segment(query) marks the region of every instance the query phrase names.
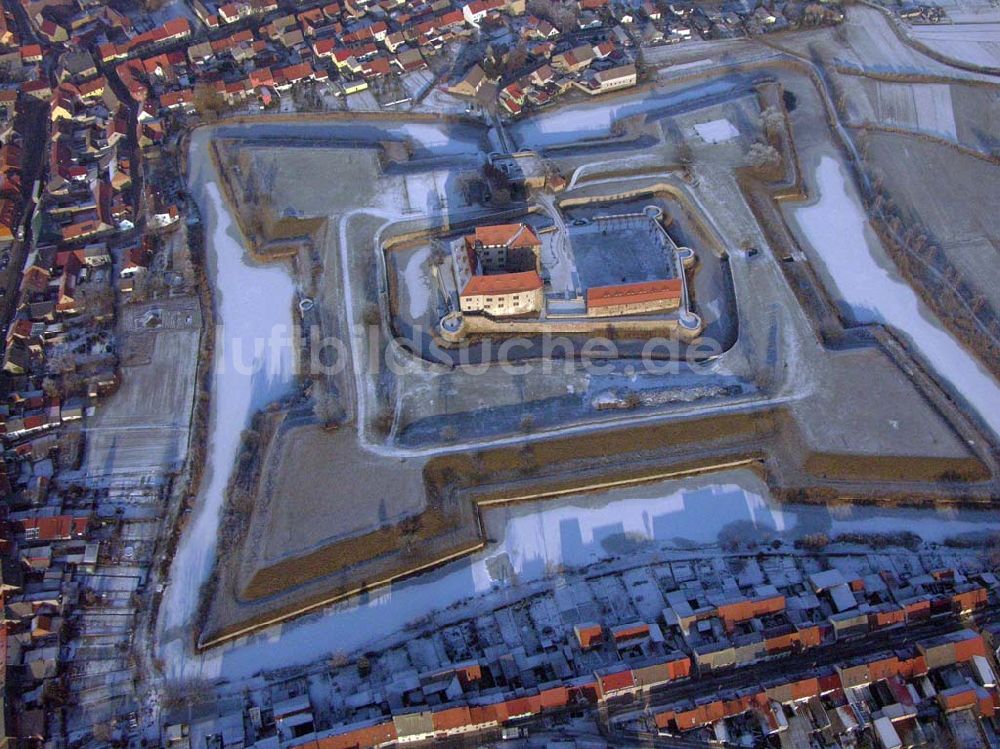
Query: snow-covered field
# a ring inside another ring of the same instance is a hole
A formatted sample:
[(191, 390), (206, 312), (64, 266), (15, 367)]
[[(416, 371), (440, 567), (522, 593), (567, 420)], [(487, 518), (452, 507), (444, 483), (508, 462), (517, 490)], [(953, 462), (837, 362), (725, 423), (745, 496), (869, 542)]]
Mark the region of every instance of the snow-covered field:
[(727, 119), (718, 119), (707, 122), (694, 124), (695, 129), (699, 136), (706, 142), (714, 144), (728, 141), (739, 136), (739, 130)]
[(936, 371), (960, 392), (996, 433), (1000, 435), (1000, 386), (966, 350), (942, 327), (909, 286), (891, 275), (876, 262), (872, 248), (877, 240), (873, 238), (860, 201), (838, 161), (823, 155), (815, 175), (819, 197), (817, 201), (794, 210), (794, 217), (810, 244), (820, 256), (840, 294), (860, 322), (882, 322), (892, 325), (909, 337)]
[[(893, 71), (914, 74), (924, 73), (951, 78), (989, 80), (987, 75), (958, 69), (932, 59), (921, 52), (906, 45), (897, 36), (892, 27), (892, 21), (876, 8), (857, 4), (847, 16), (843, 25), (849, 41), (850, 50), (845, 50), (838, 62), (869, 70), (882, 72)], [(927, 31), (933, 29), (947, 29), (948, 24), (934, 25), (903, 25), (906, 33), (954, 33), (954, 30), (941, 32)], [(952, 48), (965, 58), (967, 54), (984, 54), (977, 44), (969, 43), (965, 51), (960, 44), (951, 44)], [(930, 44), (945, 52), (935, 42)], [(942, 43), (948, 45), (946, 38)]]
[(988, 67), (1000, 67), (1000, 22), (982, 22), (977, 19), (975, 22), (932, 25), (914, 25), (908, 29), (910, 35), (915, 39), (925, 44), (941, 54), (951, 58), (976, 65)]
[(925, 131), (954, 140), (957, 138), (956, 124), (951, 93), (951, 87), (947, 84), (902, 84), (879, 82), (877, 86), (877, 120), (882, 123), (906, 129), (912, 129)]
[(161, 610), (161, 625), (168, 640), (172, 629), (186, 627), (196, 607), (200, 587), (209, 574), (214, 562), (218, 516), (243, 431), (253, 412), (284, 393), (292, 379), (294, 358), (291, 339), (293, 284), (285, 268), (249, 265), (217, 184), (206, 181), (200, 205), (207, 207), (209, 257), (215, 282), (217, 317), (215, 366), (211, 405), (210, 430), (206, 470), (194, 515), (184, 531), (172, 567), (168, 589)]

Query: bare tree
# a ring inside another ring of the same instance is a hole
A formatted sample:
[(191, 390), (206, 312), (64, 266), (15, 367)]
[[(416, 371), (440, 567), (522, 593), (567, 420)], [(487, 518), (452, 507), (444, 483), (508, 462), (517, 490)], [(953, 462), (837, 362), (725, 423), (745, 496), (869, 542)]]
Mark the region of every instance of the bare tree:
[(569, 4), (559, 4), (550, 0), (528, 0), (527, 9), (531, 14), (547, 19), (562, 32), (574, 31), (577, 27), (577, 13), (574, 6)]
[(777, 107), (773, 106), (769, 106), (760, 113), (760, 122), (764, 133), (768, 140), (772, 142), (780, 135), (784, 128), (785, 120), (783, 112)]
[(746, 156), (746, 162), (748, 166), (763, 173), (770, 172), (780, 167), (781, 161), (781, 154), (772, 146), (764, 143), (756, 142), (750, 148)]

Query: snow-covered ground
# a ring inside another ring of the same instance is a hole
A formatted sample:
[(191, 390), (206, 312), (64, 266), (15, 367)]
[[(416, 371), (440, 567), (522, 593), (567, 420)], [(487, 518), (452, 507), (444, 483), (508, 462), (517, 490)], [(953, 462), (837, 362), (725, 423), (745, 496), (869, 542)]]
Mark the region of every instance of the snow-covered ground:
[(915, 25), (908, 27), (908, 33), (914, 38), (943, 55), (964, 62), (987, 67), (1000, 67), (1000, 24), (991, 16), (978, 16), (972, 22), (931, 25)]
[(728, 141), (739, 136), (739, 130), (727, 119), (718, 119), (707, 122), (694, 124), (694, 127), (699, 136), (706, 142), (714, 144)]
[(890, 274), (876, 262), (872, 249), (876, 240), (871, 235), (862, 204), (837, 160), (824, 155), (817, 168), (815, 178), (819, 196), (817, 201), (794, 210), (794, 217), (810, 244), (820, 256), (840, 294), (860, 322), (883, 322), (893, 326), (908, 336), (938, 373), (952, 384), (998, 435), (1000, 435), (1000, 385), (941, 325), (909, 286)]
[(215, 280), (217, 317), (215, 366), (212, 392), (207, 465), (193, 517), (185, 528), (173, 562), (169, 583), (160, 612), (164, 640), (183, 632), (196, 608), (200, 587), (210, 573), (214, 561), (218, 516), (240, 441), (240, 436), (253, 412), (285, 393), (293, 376), (292, 317), (293, 283), (285, 268), (248, 265), (238, 234), (215, 181), (203, 182), (200, 204), (206, 209), (208, 252), (211, 272)]
[(427, 312), (430, 300), (430, 281), (429, 272), (424, 266), (429, 257), (430, 247), (415, 251), (407, 261), (404, 271), (404, 275), (407, 293), (410, 318), (414, 321), (420, 321)]
[(744, 474), (733, 473), (721, 478), (722, 484), (672, 482), (571, 498), (516, 505), (487, 511), (489, 533), (500, 540), (480, 553), (418, 578), (374, 592), (366, 599), (336, 606), (317, 616), (274, 629), (245, 643), (212, 652), (184, 663), (183, 672), (191, 676), (243, 678), (258, 671), (314, 661), (329, 652), (358, 652), (379, 640), (405, 632), (408, 624), (429, 614), (478, 596), (472, 608), (495, 605), (495, 598), (484, 595), (502, 588), (488, 570), (502, 567), (493, 563), (506, 557), (519, 585), (541, 580), (559, 566), (582, 566), (641, 550), (684, 551), (697, 546), (700, 554), (718, 553), (719, 536), (766, 543), (778, 537), (788, 543), (808, 533), (881, 532), (913, 531), (931, 543), (964, 533), (1000, 530), (1000, 514), (984, 512), (948, 512), (850, 507), (831, 509), (817, 506), (779, 505), (743, 486)]
[(469, 152), (469, 142), (455, 137), (456, 132), (467, 133), (468, 128), (464, 127), (455, 128), (444, 125), (421, 123), (407, 123), (401, 126), (400, 131), (415, 142), (437, 155), (449, 155), (464, 154)]
[(430, 215), (436, 215), (449, 206), (457, 206), (460, 201), (460, 195), (454, 182), (449, 182), (449, 172), (435, 170), (406, 173), (390, 179), (383, 179), (379, 185), (379, 191), (374, 202), (374, 207), (393, 214), (404, 215), (419, 213)]
[[(575, 566), (587, 565), (622, 553), (624, 543), (647, 542), (664, 549), (682, 549), (719, 543), (720, 534), (730, 539), (766, 543), (777, 537), (788, 542), (819, 530), (832, 537), (842, 533), (894, 533), (911, 530), (929, 543), (968, 533), (1000, 529), (1000, 514), (987, 512), (934, 511), (847, 506), (840, 508), (790, 504), (782, 505), (734, 483), (708, 484), (692, 489), (678, 488), (676, 483), (619, 490), (603, 495), (583, 496), (564, 502), (530, 503), (496, 511), (504, 520), (502, 541), (495, 553), (506, 552), (521, 580), (542, 578), (547, 565), (560, 564)], [(487, 517), (487, 524), (495, 534), (494, 523)]]
[[(905, 129), (921, 130), (953, 140), (957, 140), (957, 130), (950, 85), (922, 83), (914, 84), (879, 81), (875, 88), (875, 111), (867, 113), (859, 119), (878, 122)], [(851, 102), (860, 113), (867, 104), (865, 97), (857, 96)]]

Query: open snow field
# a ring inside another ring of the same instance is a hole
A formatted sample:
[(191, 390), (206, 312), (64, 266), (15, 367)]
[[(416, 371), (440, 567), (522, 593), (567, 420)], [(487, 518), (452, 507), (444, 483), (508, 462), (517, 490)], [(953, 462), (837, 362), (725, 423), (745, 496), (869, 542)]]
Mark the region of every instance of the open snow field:
[[(167, 640), (173, 628), (186, 629), (197, 604), (199, 591), (214, 563), (218, 517), (242, 432), (253, 412), (286, 392), (293, 373), (293, 352), (291, 343), (293, 283), (283, 267), (261, 267), (248, 264), (236, 229), (215, 181), (201, 181), (201, 205), (206, 209), (208, 256), (215, 285), (217, 317), (215, 365), (206, 469), (193, 517), (184, 531), (173, 562), (170, 581), (161, 610), (161, 625)], [(205, 180), (211, 162), (206, 158), (199, 170), (198, 180)], [(206, 146), (204, 139), (192, 146), (192, 150)]]
[[(847, 37), (847, 46), (833, 42), (828, 49), (835, 62), (870, 71), (941, 75), (949, 78), (990, 80), (989, 75), (960, 69), (935, 60), (901, 41), (892, 28), (892, 22), (880, 10), (862, 5), (852, 6), (842, 26)], [(925, 29), (945, 29), (946, 23), (935, 26), (903, 26), (904, 33), (911, 33)], [(802, 51), (814, 40), (803, 37), (791, 44), (801, 44)]]
[(877, 263), (872, 249), (878, 241), (872, 235), (860, 200), (838, 161), (824, 154), (816, 170), (814, 192), (818, 192), (818, 199), (793, 211), (794, 219), (822, 261), (839, 293), (859, 322), (882, 322), (893, 326), (910, 338), (935, 370), (966, 398), (995, 433), (1000, 434), (1000, 386), (982, 367), (937, 321), (909, 286), (893, 276)]
[(367, 597), (327, 609), (323, 614), (276, 628), (240, 644), (167, 665), (174, 675), (239, 678), (261, 671), (317, 660), (326, 652), (356, 652), (384, 638), (405, 637), (408, 623), (466, 600), (472, 612), (495, 604), (495, 598), (482, 595), (502, 588), (489, 570), (505, 569), (514, 572), (518, 586), (544, 579), (560, 566), (581, 566), (623, 555), (659, 554), (700, 548), (699, 554), (717, 554), (720, 538), (767, 543), (777, 538), (789, 543), (808, 533), (882, 532), (913, 531), (930, 543), (966, 533), (1000, 530), (1000, 513), (966, 512), (848, 507), (830, 509), (818, 506), (779, 505), (765, 498), (764, 486), (747, 472), (732, 472), (704, 480), (664, 482), (603, 493), (491, 509), (485, 514), (489, 537), (500, 539), (479, 554), (403, 583), (374, 591)]
[(699, 137), (707, 143), (715, 144), (729, 141), (739, 136), (739, 130), (727, 119), (718, 119), (707, 122), (695, 124), (694, 127)]
[(847, 105), (848, 120), (852, 126), (872, 125), (928, 134), (938, 138), (957, 142), (967, 147), (990, 154), (996, 145), (996, 128), (994, 124), (1000, 116), (1000, 99), (984, 88), (960, 82), (944, 83), (900, 82), (877, 81), (854, 75), (840, 75), (838, 79)]
[[(873, 162), (884, 176), (886, 189), (907, 214), (916, 216), (945, 251), (951, 264), (957, 269), (962, 282), (968, 285), (974, 294), (980, 294), (995, 307), (1000, 308), (1000, 225), (996, 219), (996, 207), (1000, 202), (1000, 169), (987, 161), (953, 151), (947, 147), (915, 139), (904, 139), (891, 135), (880, 135), (869, 139), (869, 151)], [(914, 178), (914, 165), (934, 176), (932, 180)], [(996, 110), (1000, 115), (1000, 98)]]
[(956, 139), (956, 121), (952, 105), (951, 88), (948, 84), (901, 84), (877, 82), (876, 122), (889, 126), (924, 131), (954, 140)]
[(1000, 22), (947, 23), (932, 25), (913, 25), (907, 29), (910, 36), (941, 54), (960, 61), (986, 67), (1000, 67)]

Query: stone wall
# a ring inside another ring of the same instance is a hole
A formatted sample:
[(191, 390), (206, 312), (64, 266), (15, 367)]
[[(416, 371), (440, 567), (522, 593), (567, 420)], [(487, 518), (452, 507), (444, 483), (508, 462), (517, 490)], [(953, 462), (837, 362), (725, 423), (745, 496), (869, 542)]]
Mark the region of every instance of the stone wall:
[(683, 338), (695, 338), (698, 332), (690, 333), (681, 329), (676, 319), (662, 320), (648, 320), (596, 319), (586, 320), (580, 319), (555, 321), (551, 319), (544, 321), (532, 319), (522, 320), (497, 320), (479, 315), (466, 315), (463, 321), (462, 336), (473, 334), (507, 334), (514, 335), (563, 334), (606, 335), (615, 333), (630, 332), (638, 335), (659, 336), (672, 336), (679, 335)]
[(513, 315), (536, 314), (543, 308), (543, 301), (542, 288), (531, 291), (524, 291), (506, 294), (476, 295), (463, 295), (460, 299), (461, 308), (463, 312), (470, 312), (485, 311), (491, 314), (508, 316)]
[(638, 314), (657, 314), (678, 309), (680, 305), (680, 299), (674, 296), (673, 298), (654, 300), (643, 302), (626, 303), (604, 306), (587, 306), (587, 317), (607, 317), (624, 316)]

